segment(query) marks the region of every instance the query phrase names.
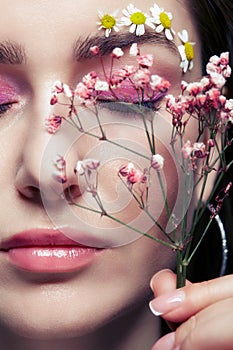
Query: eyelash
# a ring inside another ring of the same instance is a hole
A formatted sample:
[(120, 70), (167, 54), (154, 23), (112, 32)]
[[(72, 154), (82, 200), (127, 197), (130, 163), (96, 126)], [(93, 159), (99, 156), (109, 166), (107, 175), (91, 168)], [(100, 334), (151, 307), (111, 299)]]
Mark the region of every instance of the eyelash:
[(100, 107), (107, 108), (111, 111), (120, 113), (129, 114), (135, 114), (136, 111), (134, 106), (143, 107), (145, 112), (148, 112), (145, 110), (157, 112), (160, 108), (160, 103), (161, 105), (162, 98), (159, 99), (154, 101), (146, 101), (142, 103), (137, 102), (129, 103), (131, 102), (117, 101), (111, 101), (106, 99), (101, 100), (97, 100)]
[(14, 102), (10, 102), (6, 103), (0, 104), (0, 115), (4, 115), (10, 108), (11, 110), (12, 105), (13, 107)]

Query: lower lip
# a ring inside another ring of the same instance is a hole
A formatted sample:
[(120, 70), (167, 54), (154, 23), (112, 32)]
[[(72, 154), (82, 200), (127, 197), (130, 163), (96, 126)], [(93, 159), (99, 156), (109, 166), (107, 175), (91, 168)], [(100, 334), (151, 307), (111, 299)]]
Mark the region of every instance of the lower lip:
[(8, 252), (8, 256), (10, 261), (13, 265), (17, 267), (28, 271), (37, 272), (45, 272), (49, 273), (64, 272), (71, 272), (82, 268), (92, 263), (100, 250), (93, 248), (72, 246), (64, 247), (57, 246), (55, 247), (22, 247), (10, 249)]

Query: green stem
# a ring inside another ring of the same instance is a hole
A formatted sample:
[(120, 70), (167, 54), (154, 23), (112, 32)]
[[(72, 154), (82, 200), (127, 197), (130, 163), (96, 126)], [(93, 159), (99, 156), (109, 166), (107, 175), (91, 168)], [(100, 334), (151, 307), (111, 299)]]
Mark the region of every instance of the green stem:
[[(164, 187), (160, 172), (158, 170), (157, 172), (157, 177), (158, 175), (159, 182), (163, 197), (164, 201), (167, 214), (168, 219), (171, 219), (171, 212), (169, 204), (167, 200), (167, 198)], [(177, 229), (173, 223), (173, 228), (172, 232), (174, 233), (174, 240), (178, 243), (177, 235), (176, 232), (177, 234)]]
[(176, 251), (177, 261), (176, 259), (177, 264), (176, 273), (177, 273), (176, 286), (177, 288), (181, 288), (181, 287), (185, 286), (186, 282), (186, 275), (187, 265), (185, 261), (183, 260), (182, 255), (183, 254), (182, 250), (178, 250)]
[(185, 257), (185, 259), (189, 264), (191, 260), (198, 249), (208, 230), (213, 220), (213, 218), (211, 217), (200, 239), (197, 244), (196, 244), (194, 249), (190, 255), (189, 256), (189, 252), (191, 247), (191, 241), (189, 244), (186, 250)]
[(118, 223), (128, 228), (141, 235), (149, 238), (172, 249), (176, 250), (177, 248), (178, 247), (174, 244), (171, 244), (158, 238), (151, 235), (140, 230), (135, 227), (134, 227), (107, 213), (106, 211), (98, 210), (88, 207), (81, 205), (71, 200), (72, 204), (82, 209), (83, 209), (102, 215), (100, 216), (105, 216)]
[(101, 135), (101, 140), (106, 140), (106, 136), (101, 123), (100, 120), (99, 116), (98, 109), (95, 104), (95, 113), (99, 128), (102, 136)]

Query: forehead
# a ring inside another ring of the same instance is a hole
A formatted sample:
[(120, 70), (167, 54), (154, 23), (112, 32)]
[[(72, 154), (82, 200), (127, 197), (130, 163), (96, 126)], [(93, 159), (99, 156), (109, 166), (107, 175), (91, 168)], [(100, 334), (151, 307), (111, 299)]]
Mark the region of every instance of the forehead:
[[(39, 1), (35, 0), (16, 0), (0, 0), (1, 8), (5, 10), (0, 12), (0, 42), (9, 41), (19, 44), (24, 50), (26, 55), (27, 67), (31, 68), (28, 72), (32, 73), (39, 78), (41, 70), (51, 73), (61, 71), (63, 75), (71, 73), (74, 60), (74, 46), (79, 41), (86, 43), (86, 38), (98, 35), (105, 39), (103, 30), (98, 30), (99, 25), (97, 23), (99, 20), (98, 11), (111, 14), (116, 10), (118, 10), (117, 18), (123, 17), (122, 11), (131, 3), (126, 1), (111, 0), (111, 2), (104, 0), (87, 0), (83, 1), (71, 0), (60, 1), (54, 0), (43, 0)], [(155, 3), (164, 10), (172, 13), (172, 28), (177, 32), (187, 29), (189, 33), (189, 40), (198, 43), (195, 47), (195, 52), (199, 51), (198, 38), (195, 28), (194, 19), (191, 17), (184, 0), (176, 1), (170, 0), (163, 1), (159, 0)], [(145, 13), (151, 15), (150, 8), (154, 5), (155, 1), (149, 1), (137, 0), (132, 4)], [(164, 54), (164, 50), (157, 50), (157, 45), (145, 39), (145, 43), (153, 46), (153, 50), (152, 54), (157, 53), (162, 58)], [(166, 62), (170, 61), (175, 63), (175, 59), (165, 52)], [(120, 32), (129, 32), (129, 27), (124, 27)], [(176, 68), (180, 62), (176, 55)], [(90, 70), (88, 65), (82, 68)], [(169, 47), (168, 39), (165, 45)], [(201, 55), (197, 54), (195, 60)]]
[[(56, 44), (61, 38), (63, 46), (66, 38), (66, 42), (80, 35), (86, 36), (97, 31), (98, 9), (105, 13), (110, 13), (117, 9), (119, 10), (118, 14), (119, 18), (122, 14), (121, 11), (130, 3), (126, 1), (120, 1), (114, 0), (111, 1), (101, 0), (96, 1), (92, 0), (85, 0), (85, 1), (71, 0), (60, 1), (54, 0), (40, 0), (42, 1), (32, 0), (29, 1), (25, 0), (0, 0), (1, 7), (0, 18), (0, 36), (17, 37), (30, 41), (30, 39), (35, 42), (44, 38), (46, 44), (50, 39), (56, 40)], [(194, 30), (194, 28), (190, 14), (186, 7), (182, 1), (167, 0), (166, 2), (159, 0), (155, 2), (166, 10), (172, 12), (173, 16), (173, 26), (176, 31), (182, 30), (184, 27), (188, 30)], [(148, 13), (150, 8), (154, 3), (154, 1), (148, 1), (138, 0), (134, 2), (135, 6)]]

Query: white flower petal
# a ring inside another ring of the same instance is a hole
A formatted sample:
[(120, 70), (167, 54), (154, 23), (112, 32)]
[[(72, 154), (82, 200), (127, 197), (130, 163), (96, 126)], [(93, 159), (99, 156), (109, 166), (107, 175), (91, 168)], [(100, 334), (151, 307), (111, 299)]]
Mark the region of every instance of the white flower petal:
[(160, 25), (156, 27), (156, 31), (157, 33), (161, 33), (164, 29), (164, 27), (161, 23)]
[(185, 44), (187, 41), (188, 43), (188, 34), (187, 30), (183, 30), (183, 36)]
[(136, 31), (136, 35), (139, 36), (140, 36), (144, 35), (145, 31), (145, 27), (144, 24), (139, 24), (141, 25), (137, 25)]
[(173, 37), (171, 32), (170, 29), (165, 29), (165, 35), (168, 40), (173, 40)]
[(180, 54), (182, 61), (186, 60), (186, 58), (185, 49), (183, 45), (179, 45), (181, 46), (178, 46), (178, 50)]
[(172, 28), (170, 28), (171, 33), (172, 31), (173, 36), (177, 34), (176, 33), (174, 29)]
[(189, 62), (189, 70), (192, 70), (194, 65), (193, 60)]
[(190, 61), (186, 60), (181, 63), (183, 63), (182, 67), (183, 65), (183, 72), (186, 73), (188, 69), (189, 63), (189, 62)]
[(185, 30), (182, 30), (182, 32), (178, 32), (178, 35), (180, 39), (183, 43), (186, 43), (188, 40), (188, 34), (187, 30), (183, 29)]
[(161, 11), (159, 6), (156, 4), (154, 4), (153, 7), (150, 8), (150, 10), (153, 16), (158, 16), (159, 15)]
[(174, 19), (173, 18), (173, 16), (171, 12), (166, 12), (167, 15), (170, 20)]
[(98, 14), (100, 18), (101, 19), (104, 15), (104, 13), (102, 11), (98, 10)]
[(146, 19), (146, 20), (145, 24), (150, 27), (150, 28), (155, 29), (155, 26), (153, 22), (152, 24), (152, 19)]
[(122, 12), (126, 17), (130, 17), (130, 16), (129, 12), (125, 9), (123, 9)]
[(136, 24), (132, 24), (130, 27), (129, 31), (130, 33), (134, 33), (136, 29), (137, 25)]
[(127, 7), (129, 13), (132, 14), (135, 12), (137, 12), (137, 10), (133, 4), (131, 2)]
[(158, 25), (162, 23), (161, 22), (159, 18), (154, 17), (153, 19), (153, 23), (158, 24)]
[(125, 17), (123, 17), (122, 16), (120, 25), (126, 25), (127, 26), (132, 24), (130, 23), (132, 23), (130, 19)]
[(112, 15), (114, 18), (118, 15), (119, 9), (116, 9), (112, 14)]
[(119, 32), (119, 28), (116, 26), (113, 27), (113, 28), (115, 32)]

